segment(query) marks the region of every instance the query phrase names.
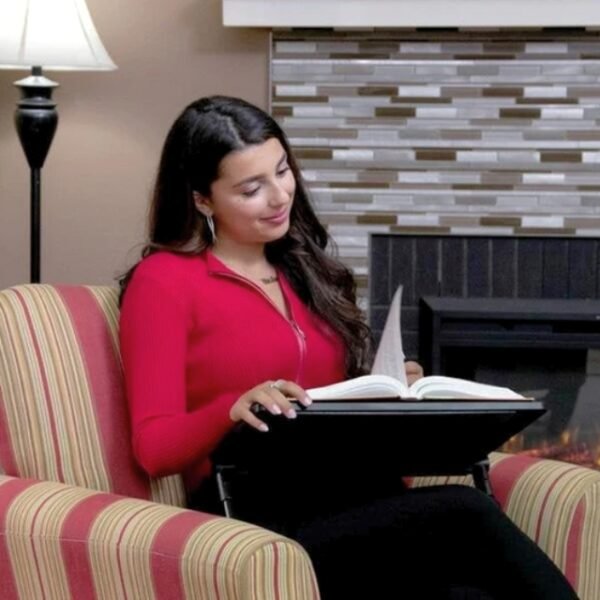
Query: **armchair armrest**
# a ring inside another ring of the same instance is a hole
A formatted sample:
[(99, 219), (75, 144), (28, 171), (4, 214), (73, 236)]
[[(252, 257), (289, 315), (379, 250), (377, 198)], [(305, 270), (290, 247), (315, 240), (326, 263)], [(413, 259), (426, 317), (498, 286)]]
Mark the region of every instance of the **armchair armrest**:
[(235, 520), (54, 482), (43, 482), (0, 476), (0, 597), (9, 600), (15, 598), (183, 599), (187, 598), (253, 600), (284, 598), (301, 600), (318, 599), (319, 594), (311, 562), (303, 548), (295, 542), (265, 529)]
[[(600, 599), (600, 520), (600, 472), (568, 463), (522, 455), (513, 455), (494, 453), (490, 457), (491, 466), (490, 473), (491, 484), (495, 497), (511, 520), (539, 545), (563, 572), (574, 587), (582, 600)], [(416, 477), (408, 482), (412, 487), (453, 483), (472, 485), (472, 477)]]

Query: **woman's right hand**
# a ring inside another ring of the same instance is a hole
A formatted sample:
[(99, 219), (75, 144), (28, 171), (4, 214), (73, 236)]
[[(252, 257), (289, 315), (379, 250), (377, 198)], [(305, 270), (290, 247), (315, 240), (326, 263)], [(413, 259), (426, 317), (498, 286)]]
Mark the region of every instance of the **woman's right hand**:
[(304, 390), (294, 382), (283, 380), (263, 382), (245, 393), (233, 404), (229, 414), (232, 421), (236, 422), (243, 421), (261, 431), (268, 431), (268, 426), (255, 415), (251, 408), (257, 403), (263, 406), (273, 414), (278, 415), (283, 415), (288, 418), (296, 418), (296, 412), (291, 401), (296, 400), (305, 406), (309, 406), (312, 402)]

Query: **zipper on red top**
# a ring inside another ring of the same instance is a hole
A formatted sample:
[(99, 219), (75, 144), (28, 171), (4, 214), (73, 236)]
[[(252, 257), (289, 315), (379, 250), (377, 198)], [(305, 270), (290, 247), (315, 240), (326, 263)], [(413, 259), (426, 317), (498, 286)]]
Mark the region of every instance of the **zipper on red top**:
[(290, 326), (295, 336), (299, 348), (300, 358), (296, 378), (296, 382), (300, 382), (300, 377), (303, 371), (306, 352), (306, 335), (295, 320), (293, 314), (291, 305), (281, 285), (280, 287), (287, 310), (290, 316), (289, 318), (281, 312), (273, 301), (262, 289), (249, 279), (235, 273), (216, 271), (216, 275), (227, 277), (238, 280), (248, 285), (260, 293), (274, 309)]
[[(305, 334), (296, 321), (292, 319), (290, 322), (296, 334), (296, 338), (298, 342), (300, 351), (300, 358), (296, 381), (299, 382), (303, 369), (306, 352), (306, 338)], [(292, 314), (291, 305), (290, 307), (285, 295), (282, 290), (286, 304), (288, 304), (288, 308), (291, 316)]]

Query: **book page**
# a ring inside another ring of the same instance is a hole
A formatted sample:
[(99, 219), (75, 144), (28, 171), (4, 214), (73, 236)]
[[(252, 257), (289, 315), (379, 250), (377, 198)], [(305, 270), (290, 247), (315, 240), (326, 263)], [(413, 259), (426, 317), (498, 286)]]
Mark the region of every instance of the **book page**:
[(373, 398), (399, 398), (408, 396), (408, 388), (401, 382), (391, 377), (384, 375), (366, 375), (326, 386), (306, 390), (309, 396), (315, 401), (338, 400), (359, 400)]
[(404, 364), (405, 356), (403, 349), (401, 333), (401, 310), (402, 286), (400, 285), (396, 291), (389, 309), (381, 339), (378, 346), (371, 373), (391, 376), (403, 383), (407, 385), (406, 373)]
[(481, 383), (457, 378), (441, 376), (428, 376), (417, 381), (411, 386), (410, 390), (416, 397), (423, 398), (471, 398), (494, 399), (524, 399), (524, 397), (509, 388)]

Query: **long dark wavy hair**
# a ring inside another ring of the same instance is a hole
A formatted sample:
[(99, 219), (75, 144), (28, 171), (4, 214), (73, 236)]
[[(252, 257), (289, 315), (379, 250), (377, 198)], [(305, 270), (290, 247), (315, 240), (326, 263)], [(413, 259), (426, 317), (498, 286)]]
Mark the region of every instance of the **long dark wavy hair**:
[[(287, 154), (288, 162), (296, 181), (295, 195), (290, 215), (290, 228), (283, 237), (266, 245), (266, 259), (282, 271), (300, 298), (342, 337), (346, 348), (346, 376), (352, 377), (368, 373), (372, 358), (372, 344), (371, 333), (356, 303), (356, 283), (350, 270), (325, 251), (333, 242), (312, 209), (297, 165), (285, 135), (273, 118), (259, 108), (240, 99), (213, 95), (196, 101), (186, 108), (177, 119), (168, 134), (162, 152), (151, 203), (149, 219), (149, 241), (142, 251), (142, 258), (160, 250), (191, 254), (199, 253), (212, 244), (212, 238), (204, 218), (195, 207), (193, 191), (210, 198), (212, 183), (219, 178), (219, 166), (223, 158), (231, 152), (275, 138), (279, 141)], [(134, 270), (135, 265), (120, 280), (122, 298)]]

